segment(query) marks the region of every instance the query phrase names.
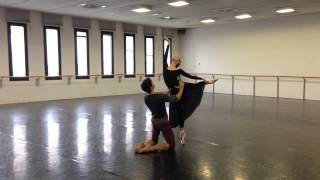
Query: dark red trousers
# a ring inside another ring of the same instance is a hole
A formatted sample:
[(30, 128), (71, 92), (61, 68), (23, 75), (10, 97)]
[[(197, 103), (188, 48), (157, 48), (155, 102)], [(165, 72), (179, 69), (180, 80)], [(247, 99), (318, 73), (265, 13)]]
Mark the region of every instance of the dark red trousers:
[(169, 121), (168, 122), (156, 123), (153, 122), (152, 125), (153, 125), (152, 136), (152, 140), (156, 143), (158, 143), (158, 139), (161, 131), (166, 141), (169, 145), (169, 149), (172, 150), (175, 148), (175, 139), (174, 134), (171, 128)]

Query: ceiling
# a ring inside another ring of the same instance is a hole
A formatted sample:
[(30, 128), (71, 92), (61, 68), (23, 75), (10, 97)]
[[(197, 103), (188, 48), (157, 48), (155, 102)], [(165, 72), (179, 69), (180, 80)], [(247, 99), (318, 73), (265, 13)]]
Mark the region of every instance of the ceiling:
[[(320, 0), (188, 0), (191, 4), (188, 6), (176, 8), (167, 5), (168, 0), (0, 0), (0, 6), (17, 8), (47, 12), (61, 14), (78, 16), (102, 19), (140, 24), (179, 28), (197, 27), (208, 26), (200, 23), (200, 19), (210, 17), (215, 18), (216, 22), (213, 24), (220, 24), (238, 22), (234, 18), (234, 16), (240, 13), (249, 13), (254, 16), (249, 21), (261, 19), (276, 18), (284, 15), (278, 15), (275, 13), (275, 9), (285, 7), (293, 7), (298, 11), (287, 16), (298, 15), (303, 14), (316, 13), (320, 12)], [(153, 11), (145, 14), (138, 14), (130, 11), (131, 9), (141, 5), (146, 5), (151, 6)], [(82, 3), (86, 3), (98, 5), (105, 5), (107, 8), (89, 9), (78, 6)], [(174, 18), (170, 20), (160, 19), (165, 16), (171, 16)], [(162, 14), (158, 16), (153, 16), (152, 13), (158, 13), (158, 12)]]

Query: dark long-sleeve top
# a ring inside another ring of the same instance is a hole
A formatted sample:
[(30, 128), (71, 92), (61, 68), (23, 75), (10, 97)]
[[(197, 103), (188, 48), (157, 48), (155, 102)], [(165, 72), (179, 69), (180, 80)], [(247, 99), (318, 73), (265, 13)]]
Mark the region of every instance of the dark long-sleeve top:
[(187, 73), (181, 69), (173, 70), (168, 70), (168, 69), (163, 72), (163, 75), (165, 83), (169, 89), (176, 88), (174, 87), (179, 86), (179, 82), (181, 78), (181, 75), (188, 78), (196, 80), (202, 80), (202, 78), (195, 76), (191, 75)]
[(180, 78), (181, 75), (188, 78), (198, 80), (203, 80), (202, 78), (195, 76), (192, 75), (187, 73), (181, 69), (173, 70), (168, 70), (167, 58), (168, 54), (169, 46), (167, 46), (164, 56), (163, 63), (163, 75), (165, 83), (169, 89), (175, 89), (175, 87), (179, 85), (179, 80), (180, 82), (181, 76)]
[(179, 100), (176, 95), (171, 95), (171, 96), (163, 94), (153, 94), (145, 96), (145, 103), (148, 107), (152, 113), (152, 121), (157, 121), (155, 122), (164, 121), (168, 121), (168, 116), (166, 110), (165, 102), (175, 102)]

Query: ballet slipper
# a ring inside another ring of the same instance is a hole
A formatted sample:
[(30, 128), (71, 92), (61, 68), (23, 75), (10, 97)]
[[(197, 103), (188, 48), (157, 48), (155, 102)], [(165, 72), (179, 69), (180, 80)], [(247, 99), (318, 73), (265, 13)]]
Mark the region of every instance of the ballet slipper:
[(152, 149), (150, 145), (146, 145), (142, 148), (137, 150), (136, 153), (140, 154), (147, 153), (152, 151)]
[(137, 153), (141, 151), (145, 146), (145, 144), (140, 144), (135, 147), (135, 152)]

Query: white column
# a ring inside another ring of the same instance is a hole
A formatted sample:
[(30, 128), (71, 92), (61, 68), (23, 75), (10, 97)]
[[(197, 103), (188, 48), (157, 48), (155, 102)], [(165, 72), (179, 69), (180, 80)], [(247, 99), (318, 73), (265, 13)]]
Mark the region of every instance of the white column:
[(74, 38), (74, 30), (72, 20), (72, 18), (68, 16), (63, 16), (63, 25), (61, 28), (61, 61), (62, 71), (62, 75), (75, 75), (75, 57)]
[(144, 33), (143, 26), (139, 25), (138, 24), (136, 38), (136, 44), (135, 42), (136, 48), (136, 73), (139, 74), (144, 74), (145, 72), (145, 68), (144, 47)]
[(98, 75), (102, 74), (101, 69), (101, 42), (100, 37), (101, 39), (101, 34), (98, 20), (92, 20), (91, 25), (89, 40), (90, 54), (90, 74), (93, 75)]
[(41, 14), (38, 12), (32, 12), (34, 11), (30, 12), (30, 24), (29, 22), (27, 27), (28, 35), (28, 56), (29, 74), (30, 76), (35, 75), (39, 75), (43, 76), (45, 75), (44, 50), (44, 38), (43, 27), (41, 19)]
[(114, 68), (115, 74), (124, 74), (124, 39), (123, 24), (121, 23), (116, 23), (116, 30), (114, 34)]
[(5, 9), (0, 7), (0, 76), (9, 76), (9, 68), (8, 51), (8, 41), (7, 36), (8, 38), (7, 29), (7, 25), (5, 15)]

